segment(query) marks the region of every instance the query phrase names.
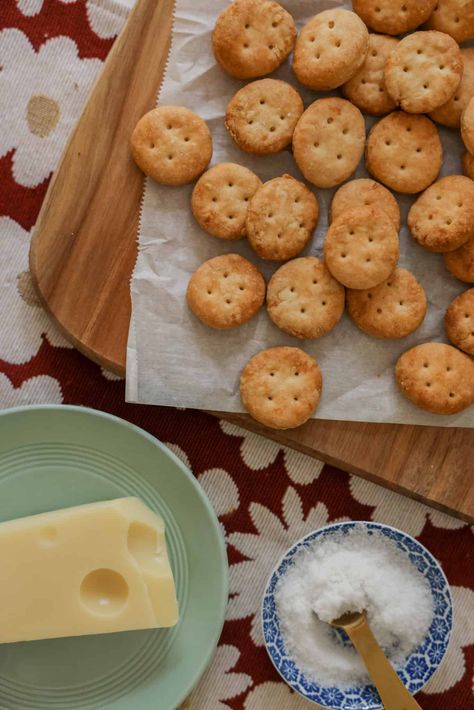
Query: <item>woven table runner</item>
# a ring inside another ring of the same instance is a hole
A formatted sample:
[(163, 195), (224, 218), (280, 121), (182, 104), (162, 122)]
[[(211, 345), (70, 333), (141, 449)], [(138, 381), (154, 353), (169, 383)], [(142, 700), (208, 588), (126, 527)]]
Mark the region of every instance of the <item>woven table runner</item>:
[(191, 469), (207, 493), (222, 524), (227, 543), (230, 568), (230, 598), (224, 630), (212, 664), (184, 706), (193, 710), (310, 710), (311, 704), (292, 693), (278, 676), (265, 652), (259, 622), (259, 610), (265, 582), (279, 556), (302, 535), (330, 522), (354, 519), (373, 520), (393, 525), (415, 536), (440, 560), (450, 582), (454, 601), (454, 633), (446, 659), (418, 699), (423, 708), (434, 710), (464, 710), (473, 707), (474, 623), (474, 561), (473, 530), (466, 524), (424, 506), (200, 412), (124, 404), (124, 383), (81, 356), (60, 336), (41, 309), (33, 291), (28, 270), (29, 239), (50, 178), (93, 81), (126, 17), (126, 9), (111, 0), (0, 0), (0, 408), (33, 403), (80, 404), (107, 411), (139, 425), (167, 444)]

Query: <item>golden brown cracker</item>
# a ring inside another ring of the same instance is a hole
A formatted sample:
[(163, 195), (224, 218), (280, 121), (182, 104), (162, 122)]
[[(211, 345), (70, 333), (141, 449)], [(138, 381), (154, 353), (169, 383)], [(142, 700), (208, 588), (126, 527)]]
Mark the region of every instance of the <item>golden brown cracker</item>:
[(192, 275), (187, 288), (187, 302), (192, 312), (204, 323), (210, 327), (217, 329), (228, 329), (244, 324), (254, 316), (263, 304), (265, 297), (265, 283), (262, 275), (254, 264), (237, 254), (224, 254), (210, 259), (202, 264)]
[(288, 429), (298, 427), (309, 419), (319, 403), (322, 386), (322, 376), (316, 361), (301, 349), (292, 347), (275, 347), (260, 352), (253, 356), (242, 371), (240, 382), (241, 398), (245, 408), (253, 418), (266, 426), (276, 429)]
[(170, 185), (181, 185), (194, 181), (204, 170), (212, 157), (212, 142), (211, 135), (205, 121), (189, 109), (179, 106), (161, 106), (146, 113), (138, 122), (131, 137), (131, 146), (133, 158), (141, 170), (159, 183)]
[(434, 413), (447, 415), (457, 413), (465, 409), (474, 403), (474, 362), (470, 357), (451, 346), (441, 343), (434, 342), (419, 345), (405, 352), (399, 359), (396, 366), (396, 380), (404, 396), (417, 406)]
[(335, 280), (323, 262), (315, 257), (309, 256), (292, 260), (280, 267), (273, 275), (268, 284), (267, 293), (267, 311), (270, 318), (281, 330), (301, 339), (312, 339), (321, 337), (333, 329), (343, 315), (345, 303), (345, 288)]

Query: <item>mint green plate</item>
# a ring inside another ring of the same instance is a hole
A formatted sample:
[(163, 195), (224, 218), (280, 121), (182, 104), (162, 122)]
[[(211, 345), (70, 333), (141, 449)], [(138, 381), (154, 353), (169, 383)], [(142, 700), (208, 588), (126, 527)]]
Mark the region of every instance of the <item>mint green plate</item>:
[(112, 708), (116, 710), (173, 710), (187, 696), (209, 663), (218, 641), (224, 620), (227, 598), (227, 557), (220, 525), (208, 500), (192, 474), (175, 455), (153, 437), (135, 426), (107, 414), (84, 408), (64, 406), (39, 406), (7, 410), (0, 414), (0, 521), (79, 504), (131, 495), (139, 497), (165, 520), (168, 548), (176, 582), (181, 617), (178, 625), (171, 629), (141, 631), (0, 645), (0, 707), (10, 710), (67, 710), (71, 708)]

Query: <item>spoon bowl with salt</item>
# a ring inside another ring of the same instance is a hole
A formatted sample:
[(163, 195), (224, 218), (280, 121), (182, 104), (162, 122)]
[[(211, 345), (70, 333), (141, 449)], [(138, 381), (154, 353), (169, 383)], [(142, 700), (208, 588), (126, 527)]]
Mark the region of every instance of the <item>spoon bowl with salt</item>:
[(346, 632), (362, 659), (383, 703), (385, 710), (420, 710), (420, 706), (407, 690), (381, 648), (371, 630), (364, 612), (347, 612), (331, 622), (332, 626), (341, 628)]

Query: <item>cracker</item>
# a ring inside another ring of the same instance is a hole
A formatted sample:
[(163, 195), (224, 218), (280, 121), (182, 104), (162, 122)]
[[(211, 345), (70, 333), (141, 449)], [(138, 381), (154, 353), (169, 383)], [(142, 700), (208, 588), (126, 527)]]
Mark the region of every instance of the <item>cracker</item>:
[(466, 152), (463, 159), (463, 166), (464, 174), (471, 179), (474, 180), (474, 156), (468, 152)]
[(450, 345), (432, 342), (419, 345), (405, 352), (398, 360), (395, 373), (397, 381), (403, 395), (414, 404), (419, 407), (434, 413), (447, 415), (457, 413), (465, 409), (474, 403), (474, 361), (466, 355)]
[(447, 335), (450, 341), (457, 347), (467, 353), (474, 356), (474, 287), (461, 294), (452, 301), (446, 312), (444, 322)]
[(444, 263), (446, 267), (455, 277), (464, 282), (469, 283), (474, 283), (474, 237), (472, 237), (460, 247), (454, 251), (443, 254)]
[(474, 38), (474, 0), (437, 0), (434, 10), (428, 21), (427, 26), (429, 29), (438, 30), (446, 33), (453, 37), (459, 43), (464, 42), (470, 39)]
[(324, 254), (327, 266), (331, 273), (337, 280), (348, 288), (357, 289), (371, 288), (386, 280), (396, 267), (399, 255), (399, 244), (398, 233), (391, 218), (380, 209), (374, 206), (355, 207), (343, 213), (333, 221), (328, 231), (324, 244)]
[(429, 112), (446, 103), (455, 93), (461, 81), (463, 64), (460, 48), (450, 36), (436, 31), (422, 31), (411, 34), (402, 39), (390, 55), (386, 63), (384, 72), (386, 88), (393, 99), (404, 111), (411, 113), (422, 113)]
[(377, 32), (393, 35), (402, 34), (414, 29), (426, 21), (431, 14), (438, 0), (404, 0), (403, 4), (390, 0), (353, 0), (352, 4), (354, 10), (368, 26)]
[(257, 190), (250, 202), (246, 219), (247, 238), (251, 246), (260, 257), (267, 260), (287, 260), (299, 254), (311, 238), (319, 218), (319, 207), (316, 197), (305, 185), (289, 175), (284, 175), (267, 182)]
[(221, 12), (216, 22), (212, 35), (212, 48), (217, 62), (226, 73), (239, 79), (252, 79), (270, 73), (282, 64), (293, 48), (296, 37), (296, 29), (292, 16), (278, 3), (267, 0), (235, 0)]
[(474, 182), (465, 176), (457, 175), (451, 175), (441, 179), (429, 187), (417, 200), (412, 206), (408, 214), (408, 226), (415, 240), (424, 247), (431, 251), (438, 252), (447, 252), (455, 250), (467, 241), (474, 233)]
[(270, 279), (267, 290), (267, 312), (272, 321), (282, 330), (300, 339), (312, 339), (321, 337), (333, 329), (343, 315), (345, 303), (345, 289), (332, 276), (324, 263), (316, 257), (309, 256), (292, 260), (279, 268)]
[(250, 170), (244, 166), (233, 163), (220, 163), (205, 172), (197, 182), (192, 193), (191, 206), (194, 217), (202, 228), (213, 236), (229, 240), (239, 239), (246, 236), (245, 221), (249, 202), (256, 191), (262, 184), (261, 180)]
[(292, 66), (296, 78), (303, 84), (314, 90), (326, 90), (335, 88), (347, 82), (358, 70), (365, 60), (368, 48), (368, 32), (366, 26), (355, 13), (342, 9), (330, 9), (315, 15), (302, 29), (296, 41)]
[(293, 153), (296, 163), (307, 180), (320, 188), (328, 188), (336, 186), (348, 178), (356, 169), (363, 154), (365, 142), (365, 123), (361, 112), (349, 102), (340, 98), (333, 97), (316, 100), (307, 108), (297, 123), (293, 137)]
[(254, 419), (271, 428), (278, 429), (288, 429), (298, 427), (308, 420), (319, 403), (322, 386), (322, 376), (316, 361), (301, 349), (293, 347), (275, 347), (259, 352), (251, 358), (242, 372), (240, 380), (240, 391), (243, 405)]
[(437, 177), (441, 168), (443, 158), (442, 147), (438, 132), (432, 121), (424, 116), (417, 116), (398, 111), (388, 115), (379, 121), (372, 129), (368, 138), (366, 152), (366, 164), (369, 171), (374, 177), (395, 191), (408, 194), (414, 194), (427, 188)]
[(373, 115), (382, 115), (392, 111), (396, 108), (396, 104), (386, 89), (384, 75), (385, 62), (390, 54), (397, 45), (399, 40), (387, 35), (369, 34), (369, 49), (365, 60), (358, 72), (342, 87), (343, 95), (365, 113)]
[(385, 212), (392, 220), (395, 225), (398, 233), (400, 229), (400, 209), (397, 201), (391, 192), (381, 184), (369, 178), (363, 178), (350, 181), (343, 185), (334, 194), (331, 204), (331, 221), (338, 217), (344, 212), (355, 207), (364, 206), (377, 206)]
[(468, 103), (461, 116), (461, 136), (466, 148), (469, 153), (474, 154), (474, 97), (472, 97)]
[(280, 80), (270, 79), (263, 79), (246, 85), (236, 93), (228, 104), (225, 117), (225, 126), (236, 143), (243, 151), (259, 154), (268, 154), (277, 152), (290, 145), (295, 127), (304, 110), (303, 102), (297, 91), (289, 84)]
[(204, 170), (212, 157), (212, 138), (205, 121), (189, 109), (177, 106), (161, 106), (146, 113), (138, 122), (131, 137), (131, 147), (134, 160), (142, 171), (159, 183), (169, 185), (181, 185), (194, 181)]
[(474, 93), (474, 48), (470, 47), (461, 49), (461, 53), (463, 61), (463, 72), (461, 81), (453, 97), (444, 104), (430, 113), (431, 118), (442, 125), (452, 128), (456, 128), (460, 126), (461, 115)]
[(423, 288), (411, 272), (402, 268), (397, 268), (384, 282), (371, 289), (363, 290), (348, 289), (347, 294), (347, 307), (350, 317), (361, 330), (374, 337), (395, 339), (404, 337), (415, 331), (420, 325), (425, 317), (427, 306), (426, 296)]
[(210, 259), (202, 264), (192, 275), (187, 288), (187, 301), (190, 309), (201, 321), (210, 327), (217, 329), (228, 329), (244, 324), (254, 316), (263, 304), (265, 297), (265, 283), (262, 275), (254, 264), (237, 254), (224, 254)]

